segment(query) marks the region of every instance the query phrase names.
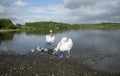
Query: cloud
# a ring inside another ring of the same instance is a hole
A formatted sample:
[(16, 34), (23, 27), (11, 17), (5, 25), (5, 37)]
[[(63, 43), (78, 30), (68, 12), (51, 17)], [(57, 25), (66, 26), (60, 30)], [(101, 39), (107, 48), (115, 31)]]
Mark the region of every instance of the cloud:
[[(53, 21), (60, 22), (64, 22), (68, 23), (69, 22), (71, 18), (68, 16), (69, 12), (69, 9), (64, 7), (63, 5), (50, 5), (46, 7), (30, 7), (28, 10), (30, 14), (31, 12), (32, 17), (31, 15), (29, 19), (27, 19), (31, 22), (32, 21)], [(73, 16), (72, 19), (74, 19)]]
[[(29, 3), (20, 1), (12, 0), (0, 0), (0, 18), (8, 18), (12, 20), (14, 24), (15, 23), (23, 23), (21, 24), (26, 23), (24, 21), (26, 20), (24, 18), (28, 19), (27, 18), (23, 16), (25, 16), (27, 12), (26, 13), (27, 8), (21, 8), (24, 7)], [(16, 2), (15, 3), (15, 1), (16, 1)], [(16, 6), (18, 7), (15, 7)]]
[(0, 6), (0, 13), (4, 13), (5, 9), (5, 7), (1, 5)]
[(76, 17), (76, 19), (73, 19), (73, 23), (93, 23), (108, 22), (120, 22), (120, 9), (119, 11), (120, 7), (120, 1), (118, 0), (89, 0), (91, 1), (85, 0), (64, 0), (65, 9), (66, 8), (67, 8), (72, 12), (69, 12), (70, 16), (72, 17)]
[(28, 3), (27, 2), (17, 1), (13, 4), (16, 6), (21, 7), (25, 7)]
[(11, 20), (14, 21), (15, 25), (17, 23), (25, 24), (23, 23), (29, 22), (33, 22), (46, 21), (51, 21), (60, 22), (64, 22), (69, 23), (67, 22), (72, 21), (70, 20), (75, 18), (71, 17), (73, 18), (69, 17), (68, 17), (64, 15), (60, 16), (61, 15), (52, 15), (40, 14), (35, 14), (37, 13), (25, 16), (24, 15), (22, 16), (17, 16), (19, 15), (13, 16), (9, 19), (13, 19)]
[(6, 5), (9, 1), (10, 0), (0, 0), (0, 5)]
[[(72, 24), (81, 23), (93, 23), (110, 22), (120, 22), (120, 0), (89, 0), (91, 1), (85, 0), (61, 0), (59, 1), (64, 1), (56, 4), (55, 3), (51, 4), (45, 4), (37, 5), (35, 4), (37, 0), (33, 1), (32, 0), (32, 5), (30, 0), (0, 0), (0, 18), (9, 18), (15, 23), (20, 23), (24, 24), (25, 22), (44, 21), (50, 21), (63, 22)], [(29, 2), (29, 7), (27, 6), (28, 4)], [(60, 2), (57, 0), (56, 0), (56, 1)], [(27, 2), (24, 2), (25, 1)], [(23, 8), (24, 7), (26, 8)]]
[(64, 0), (65, 6), (66, 7), (71, 9), (78, 8), (82, 5), (92, 5), (96, 3), (97, 2), (99, 1), (97, 0), (89, 0), (91, 1), (85, 0)]
[(68, 12), (70, 11), (62, 5), (50, 5), (47, 7), (32, 7), (28, 9), (29, 12), (34, 13), (41, 13), (55, 15), (64, 15)]
[(32, 13), (44, 13), (45, 11), (45, 9), (44, 8), (36, 7), (32, 7), (27, 11), (30, 11)]

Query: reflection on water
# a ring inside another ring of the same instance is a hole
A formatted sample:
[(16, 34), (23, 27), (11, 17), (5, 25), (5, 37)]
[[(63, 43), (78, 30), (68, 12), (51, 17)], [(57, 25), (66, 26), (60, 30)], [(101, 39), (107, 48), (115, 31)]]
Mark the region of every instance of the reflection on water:
[[(120, 71), (120, 46), (120, 31), (118, 30), (105, 31), (101, 30), (73, 30), (69, 31), (63, 32), (65, 31), (59, 32), (53, 34), (57, 37), (56, 38), (54, 46), (55, 47), (62, 37), (65, 36), (69, 37), (73, 39), (73, 47), (71, 51), (71, 57), (73, 58), (77, 58), (77, 59), (81, 58), (90, 65), (93, 65), (90, 67), (94, 67), (96, 69), (111, 71), (116, 72)], [(0, 33), (0, 39), (1, 43), (0, 46), (0, 50), (9, 50), (14, 52), (15, 53), (19, 53), (21, 52), (26, 53), (33, 49), (37, 48), (38, 44), (41, 47), (46, 47), (45, 36), (46, 33), (47, 35), (47, 32), (43, 34), (39, 33), (35, 34), (35, 32), (30, 33), (30, 32), (26, 34), (26, 32), (22, 32), (18, 34), (17, 33), (9, 34), (5, 33), (7, 34)]]
[[(40, 30), (31, 30), (25, 31), (27, 35), (44, 35), (48, 34), (50, 29), (42, 29)], [(69, 29), (63, 29), (59, 30), (55, 29), (53, 30), (54, 32), (54, 34), (63, 32), (71, 30)]]
[(14, 39), (13, 38), (14, 33), (10, 32), (9, 33), (7, 32), (1, 33), (0, 31), (0, 43), (2, 41), (6, 41)]

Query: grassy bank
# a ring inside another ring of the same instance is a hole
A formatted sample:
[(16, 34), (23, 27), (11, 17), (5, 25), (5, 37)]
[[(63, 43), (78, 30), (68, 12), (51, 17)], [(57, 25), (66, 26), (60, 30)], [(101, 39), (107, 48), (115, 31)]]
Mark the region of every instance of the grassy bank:
[(42, 58), (36, 59), (35, 60), (33, 56), (29, 57), (26, 55), (16, 55), (4, 54), (0, 54), (0, 75), (3, 76), (120, 76), (120, 73), (113, 73), (101, 71), (94, 70), (89, 68), (87, 65), (83, 64), (81, 63), (83, 62), (78, 62), (77, 60), (69, 59), (63, 59), (53, 60), (46, 58), (40, 59)]
[(15, 31), (21, 31), (21, 29), (0, 29), (0, 32), (4, 32)]

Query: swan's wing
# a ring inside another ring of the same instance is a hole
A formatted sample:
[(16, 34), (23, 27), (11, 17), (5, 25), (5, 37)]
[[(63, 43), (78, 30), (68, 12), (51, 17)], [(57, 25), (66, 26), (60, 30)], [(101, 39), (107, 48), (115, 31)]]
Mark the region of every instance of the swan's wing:
[(51, 42), (53, 43), (55, 39), (55, 36), (52, 36)]
[(67, 37), (63, 37), (61, 40), (61, 42), (63, 42), (67, 41)]
[(48, 35), (46, 35), (46, 42), (49, 42), (47, 43), (51, 42), (51, 37)]
[(46, 35), (46, 42), (51, 43), (53, 43), (55, 39), (55, 36)]
[(59, 42), (57, 46), (54, 50), (53, 54), (55, 54), (60, 48), (61, 43)]
[(69, 54), (71, 49), (72, 49), (73, 43), (71, 38), (70, 37), (66, 43), (65, 44), (65, 48), (67, 52), (68, 50)]
[(48, 41), (48, 35), (44, 36), (46, 37), (46, 41)]
[(66, 42), (61, 42), (60, 49), (60, 51), (66, 51)]

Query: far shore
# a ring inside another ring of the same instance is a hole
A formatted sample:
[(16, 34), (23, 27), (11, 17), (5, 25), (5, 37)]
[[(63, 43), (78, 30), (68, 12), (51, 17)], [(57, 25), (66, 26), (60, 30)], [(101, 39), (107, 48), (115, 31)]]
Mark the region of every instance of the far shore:
[(20, 31), (22, 29), (0, 29), (0, 32), (4, 32), (13, 31)]

